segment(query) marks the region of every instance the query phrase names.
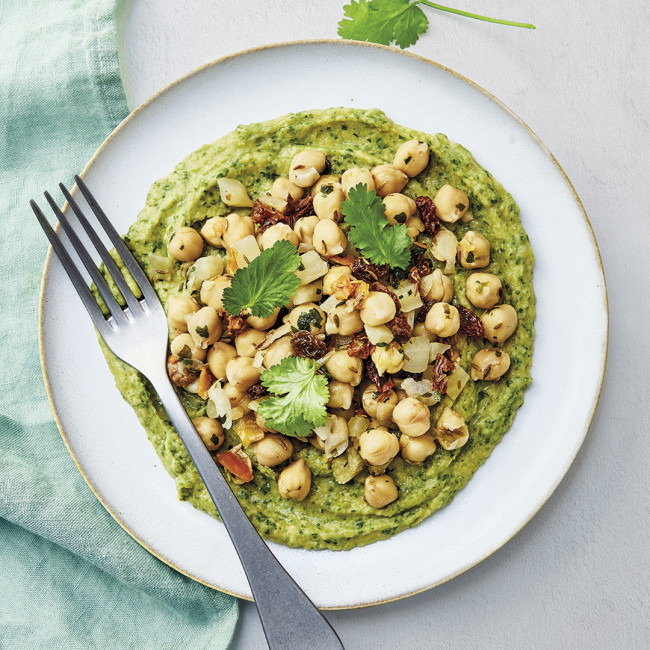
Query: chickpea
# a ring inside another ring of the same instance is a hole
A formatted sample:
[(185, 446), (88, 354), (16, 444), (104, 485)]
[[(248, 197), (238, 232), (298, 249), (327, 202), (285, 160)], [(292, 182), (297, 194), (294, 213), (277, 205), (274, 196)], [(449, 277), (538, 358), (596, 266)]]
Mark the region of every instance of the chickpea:
[(454, 335), (459, 330), (460, 324), (460, 319), (458, 311), (454, 306), (444, 302), (438, 302), (433, 305), (427, 314), (425, 321), (425, 327), (431, 333), (444, 338)]
[(420, 436), (428, 432), (431, 428), (429, 407), (413, 397), (408, 397), (399, 402), (394, 409), (392, 416), (393, 420), (403, 434), (413, 438)]
[(363, 324), (358, 310), (347, 311), (346, 305), (339, 305), (333, 309), (327, 317), (328, 321), (333, 325), (333, 333), (337, 333), (343, 336), (348, 336), (360, 332), (363, 328)]
[(369, 476), (365, 479), (364, 488), (364, 498), (369, 505), (374, 508), (382, 508), (395, 501), (398, 497), (398, 491), (393, 480), (390, 476), (384, 474), (380, 476)]
[(222, 380), (226, 378), (226, 367), (229, 361), (237, 357), (237, 352), (234, 347), (224, 342), (215, 342), (210, 348), (207, 355), (207, 361), (210, 372), (217, 380)]
[(323, 185), (330, 185), (334, 187), (341, 186), (340, 179), (341, 181), (341, 176), (339, 175), (326, 174), (321, 176), (311, 188), (311, 196), (314, 197), (320, 190)]
[(205, 445), (208, 451), (215, 451), (221, 446), (224, 440), (224, 436), (221, 423), (216, 419), (205, 417), (197, 417), (191, 421)]
[(356, 357), (351, 357), (347, 354), (347, 350), (343, 349), (335, 352), (326, 362), (325, 367), (333, 379), (356, 386), (361, 382), (363, 371), (363, 364), (362, 360)]
[(378, 421), (381, 426), (390, 426), (392, 423), (392, 413), (399, 400), (397, 394), (392, 390), (386, 391), (380, 396), (375, 385), (371, 383), (362, 394), (362, 406), (365, 412), (372, 418)]
[(201, 228), (200, 233), (203, 238), (212, 246), (220, 248), (225, 248), (222, 240), (222, 236), (225, 223), (225, 217), (217, 216), (208, 219)]
[(462, 267), (468, 269), (487, 267), (490, 261), (490, 244), (488, 239), (481, 234), (474, 231), (468, 231), (463, 237), (458, 245), (458, 259)]
[(347, 245), (347, 240), (345, 235), (336, 223), (329, 219), (319, 220), (314, 229), (313, 236), (313, 246), (318, 253), (323, 256), (331, 256), (341, 254), (345, 249)]
[(404, 355), (401, 349), (396, 344), (392, 344), (386, 347), (377, 346), (370, 355), (381, 377), (386, 372), (390, 374), (399, 372), (404, 367)]
[(415, 139), (402, 143), (397, 150), (393, 164), (411, 178), (422, 172), (427, 166), (429, 162), (430, 154), (428, 145)]
[(404, 435), (400, 436), (400, 452), (403, 459), (410, 464), (419, 464), (434, 453), (437, 446), (435, 440), (432, 435), (426, 433), (422, 435), (414, 438)]
[(260, 239), (260, 246), (262, 250), (265, 250), (272, 247), (277, 241), (287, 240), (297, 248), (300, 242), (298, 235), (291, 228), (287, 223), (277, 223), (264, 231)]
[(407, 228), (407, 233), (410, 238), (414, 239), (425, 230), (425, 226), (422, 220), (417, 216), (413, 216), (408, 218), (405, 224)]
[(385, 429), (381, 428), (374, 428), (363, 432), (359, 438), (359, 452), (361, 456), (369, 465), (378, 466), (386, 465), (396, 456), (399, 451), (399, 442), (396, 436)]
[(485, 330), (485, 337), (491, 341), (500, 344), (505, 342), (512, 334), (515, 330), (518, 324), (517, 312), (511, 305), (503, 304), (484, 312), (480, 318)]
[(252, 449), (258, 462), (265, 467), (273, 467), (285, 461), (290, 458), (293, 452), (293, 445), (289, 438), (280, 434), (268, 433), (263, 439), (252, 444)]
[(254, 357), (257, 351), (257, 346), (261, 344), (266, 339), (266, 333), (262, 331), (253, 329), (248, 329), (235, 337), (235, 347), (238, 355), (244, 357)]
[(263, 365), (268, 369), (282, 361), (285, 357), (295, 356), (291, 344), (291, 336), (285, 336), (278, 339), (271, 344), (266, 351), (263, 362)]
[(375, 183), (371, 173), (367, 168), (352, 168), (343, 173), (341, 177), (341, 183), (344, 194), (347, 198), (350, 189), (360, 184), (366, 185), (366, 191), (375, 190)]
[(329, 384), (330, 397), (327, 406), (331, 408), (336, 408), (347, 409), (351, 407), (354, 391), (354, 387), (350, 384), (342, 382), (333, 379)]
[(437, 439), (445, 450), (453, 450), (462, 447), (467, 441), (469, 437), (468, 429), (462, 416), (448, 407), (445, 407), (437, 422), (435, 431)]
[(242, 390), (227, 382), (223, 385), (223, 389), (229, 401), (232, 408), (239, 407), (244, 404), (248, 401), (248, 395), (246, 390)]
[(323, 185), (320, 192), (316, 193), (313, 199), (313, 209), (320, 220), (329, 219), (339, 223), (342, 217), (341, 208), (345, 196), (341, 187), (337, 182), (336, 186), (328, 185)]
[(280, 308), (276, 308), (270, 316), (266, 317), (261, 317), (250, 315), (246, 317), (246, 321), (249, 326), (255, 329), (264, 331), (270, 329), (275, 323), (279, 314)]
[(324, 153), (316, 150), (306, 149), (294, 155), (291, 162), (289, 172), (289, 180), (296, 185), (302, 188), (310, 187), (317, 181), (326, 164), (326, 157)]
[(444, 184), (438, 191), (433, 199), (433, 204), (435, 205), (437, 214), (442, 221), (449, 223), (453, 223), (461, 219), (467, 213), (469, 206), (469, 199), (467, 193), (448, 184)]
[(167, 321), (170, 328), (182, 331), (187, 331), (187, 325), (185, 321), (185, 316), (199, 311), (199, 306), (194, 299), (188, 296), (180, 295), (173, 295), (168, 297), (167, 306)]
[(207, 351), (196, 344), (192, 336), (188, 333), (181, 333), (172, 340), (170, 346), (170, 351), (174, 356), (189, 359), (194, 359), (200, 361), (204, 361)]
[(436, 269), (431, 273), (421, 278), (420, 285), (420, 291), (423, 301), (445, 302), (450, 303), (454, 295), (454, 286), (453, 282), (449, 276), (444, 275), (440, 269)]
[(278, 479), (278, 488), (281, 496), (298, 501), (303, 501), (308, 494), (311, 486), (311, 473), (304, 459), (300, 458), (292, 463), (282, 471)]
[(403, 171), (392, 165), (379, 165), (372, 168), (371, 174), (375, 184), (376, 192), (380, 197), (384, 197), (390, 194), (401, 192), (408, 180), (408, 176)]
[(498, 276), (489, 273), (477, 272), (469, 275), (466, 280), (466, 295), (468, 300), (475, 306), (484, 309), (489, 309), (497, 304), (503, 295), (503, 290), (501, 282)]
[(343, 287), (348, 285), (351, 277), (351, 271), (350, 267), (342, 265), (340, 266), (337, 265), (330, 268), (323, 278), (323, 293), (326, 295), (332, 295)]
[(314, 335), (324, 333), (326, 317), (322, 309), (314, 303), (310, 302), (294, 307), (288, 315), (288, 321), (292, 328), (299, 330), (305, 330)]
[(253, 366), (253, 359), (248, 357), (236, 357), (228, 362), (226, 366), (226, 376), (230, 384), (239, 391), (246, 391), (257, 382), (261, 374), (261, 369), (257, 368)]
[(299, 239), (299, 242), (309, 247), (313, 250), (313, 234), (315, 226), (319, 223), (319, 218), (315, 215), (304, 217), (297, 220), (294, 227), (294, 231)]
[(273, 182), (270, 192), (271, 196), (286, 201), (289, 195), (295, 201), (299, 200), (304, 194), (304, 189), (290, 181), (288, 178), (280, 177)]
[(372, 326), (378, 326), (389, 322), (396, 316), (396, 306), (391, 296), (385, 293), (376, 291), (370, 291), (363, 304), (360, 314), (361, 320), (366, 324)]
[(250, 235), (254, 235), (254, 225), (250, 216), (242, 216), (236, 213), (226, 215), (223, 228), (222, 239), (224, 246), (228, 249), (234, 243), (239, 241), (245, 237)]
[(205, 349), (216, 341), (221, 337), (223, 326), (221, 317), (213, 307), (209, 306), (204, 306), (196, 312), (186, 316), (187, 330), (192, 337), (196, 345)]
[(320, 301), (323, 296), (323, 282), (322, 277), (306, 285), (300, 285), (292, 299), (292, 304), (295, 306), (301, 305), (306, 303)]
[(507, 352), (494, 348), (479, 350), (474, 356), (470, 364), (470, 375), (473, 380), (495, 381), (499, 379), (506, 373), (510, 366), (510, 358)]
[(218, 277), (208, 280), (203, 281), (200, 289), (200, 296), (201, 302), (212, 307), (217, 310), (223, 309), (223, 293), (226, 287), (230, 286), (232, 280), (232, 276), (218, 276)]
[(194, 228), (188, 227), (180, 227), (173, 235), (169, 243), (168, 248), (169, 254), (177, 260), (184, 262), (195, 260), (202, 255), (204, 242), (202, 237)]
[(401, 193), (393, 193), (383, 197), (383, 202), (385, 209), (384, 213), (392, 226), (398, 223), (404, 223), (415, 214), (416, 209), (416, 205), (414, 200)]

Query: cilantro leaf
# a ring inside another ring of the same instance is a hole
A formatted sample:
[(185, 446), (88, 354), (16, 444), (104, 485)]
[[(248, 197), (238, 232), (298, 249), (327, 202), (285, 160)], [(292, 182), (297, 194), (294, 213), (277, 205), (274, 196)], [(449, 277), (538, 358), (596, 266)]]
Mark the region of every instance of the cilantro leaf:
[(535, 25), (493, 18), (445, 6), (426, 0), (364, 0), (352, 0), (349, 4), (344, 6), (344, 19), (339, 22), (338, 34), (343, 38), (389, 45), (394, 42), (403, 49), (415, 44), (420, 36), (426, 32), (428, 27), (428, 18), (418, 5), (422, 4), (437, 10), (489, 22), (531, 29), (535, 29)]
[(275, 308), (285, 305), (294, 294), (301, 282), (295, 273), (300, 264), (300, 257), (295, 248), (289, 241), (280, 240), (270, 248), (265, 250), (245, 267), (237, 270), (231, 283), (223, 292), (223, 304), (226, 311), (233, 316), (239, 316), (243, 310), (248, 309), (252, 315), (265, 318), (271, 315)]
[(410, 250), (411, 240), (407, 233), (406, 224), (390, 225), (384, 213), (384, 204), (375, 191), (367, 191), (365, 184), (360, 183), (355, 187), (350, 189), (347, 198), (342, 205), (342, 211), (345, 221), (352, 226), (348, 234), (349, 241), (360, 250), (362, 254), (374, 264), (387, 264), (391, 267), (407, 268), (410, 262)]
[(260, 378), (262, 385), (270, 391), (273, 395), (259, 404), (258, 411), (264, 417), (266, 425), (289, 436), (300, 437), (312, 435), (314, 427), (325, 425), (326, 405), (329, 399), (329, 390), (326, 377), (318, 372), (314, 361), (301, 357), (287, 357), (279, 363), (264, 371)]

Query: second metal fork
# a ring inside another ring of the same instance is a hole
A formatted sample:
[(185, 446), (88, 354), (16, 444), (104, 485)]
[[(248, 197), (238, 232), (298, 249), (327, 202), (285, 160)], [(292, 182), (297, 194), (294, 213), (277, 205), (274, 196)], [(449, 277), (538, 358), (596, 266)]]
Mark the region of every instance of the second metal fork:
[(168, 339), (167, 321), (162, 305), (149, 280), (80, 177), (75, 176), (77, 185), (141, 293), (139, 298), (130, 288), (122, 273), (75, 200), (63, 185), (59, 185), (67, 201), (104, 264), (106, 271), (124, 298), (124, 306), (119, 304), (99, 269), (67, 218), (47, 191), (45, 196), (78, 256), (89, 274), (110, 315), (106, 317), (65, 246), (34, 200), (29, 203), (103, 340), (113, 353), (144, 375), (155, 389), (168, 415), (198, 470), (232, 540), (248, 579), (270, 649), (287, 648), (334, 649), (343, 647), (333, 628), (282, 567), (251, 524), (194, 427), (167, 375), (166, 366)]

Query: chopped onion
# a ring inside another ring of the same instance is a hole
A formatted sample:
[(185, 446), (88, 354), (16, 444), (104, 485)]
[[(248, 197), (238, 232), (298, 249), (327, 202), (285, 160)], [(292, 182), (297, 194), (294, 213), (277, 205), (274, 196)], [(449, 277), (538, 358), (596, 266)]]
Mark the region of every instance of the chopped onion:
[(420, 373), (425, 371), (429, 363), (430, 344), (427, 336), (414, 336), (403, 346), (404, 358), (404, 363), (403, 370), (407, 372)]
[(432, 363), (436, 358), (438, 354), (443, 354), (450, 349), (450, 345), (437, 342), (432, 342), (429, 344), (430, 350), (429, 363)]
[(258, 200), (268, 206), (284, 214), (286, 210), (287, 206), (287, 200), (275, 197), (268, 193), (264, 193), (258, 197)]
[(254, 235), (249, 235), (231, 245), (230, 254), (234, 255), (235, 264), (237, 269), (246, 267), (254, 259), (260, 255), (261, 251)]
[(469, 379), (469, 375), (459, 364), (455, 364), (455, 369), (447, 378), (447, 391), (446, 395), (455, 400), (461, 392)]
[(220, 178), (216, 181), (219, 187), (221, 199), (225, 205), (236, 207), (252, 207), (253, 204), (244, 185), (238, 180), (227, 178)]
[(308, 284), (325, 275), (329, 269), (328, 263), (314, 250), (307, 252), (300, 256), (301, 260), (302, 270), (296, 271), (296, 275), (300, 278), (302, 286)]
[(224, 265), (223, 260), (220, 256), (214, 255), (199, 257), (188, 269), (186, 284), (187, 289), (192, 292), (200, 289), (202, 282), (213, 278), (222, 274)]
[(401, 312), (409, 312), (422, 306), (423, 304), (418, 288), (418, 285), (408, 280), (403, 280), (398, 285), (395, 292), (399, 299), (401, 304)]
[(407, 395), (407, 396), (416, 398), (423, 403), (428, 406), (434, 405), (440, 401), (439, 393), (434, 395), (434, 390), (432, 381), (429, 379), (424, 379), (417, 381), (410, 377), (403, 380), (401, 387)]
[(149, 276), (152, 281), (159, 280), (169, 280), (170, 276), (173, 272), (175, 265), (175, 261), (172, 257), (161, 256), (153, 253), (149, 255)]
[(381, 343), (390, 343), (394, 338), (393, 332), (386, 325), (370, 326), (364, 323), (364, 328), (370, 343), (374, 345), (377, 345)]
[(225, 418), (223, 422), (224, 428), (229, 429), (232, 425), (232, 408), (227, 395), (220, 382), (216, 381), (208, 391), (208, 402), (206, 410), (208, 417), (217, 418), (215, 417)]

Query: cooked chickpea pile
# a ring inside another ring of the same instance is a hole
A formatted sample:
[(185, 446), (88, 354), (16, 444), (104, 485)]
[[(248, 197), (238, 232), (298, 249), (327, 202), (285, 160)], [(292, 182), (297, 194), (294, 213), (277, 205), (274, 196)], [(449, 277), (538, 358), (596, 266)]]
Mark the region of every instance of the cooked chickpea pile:
[[(398, 499), (398, 488), (386, 470), (398, 454), (407, 464), (418, 465), (434, 454), (438, 446), (449, 451), (463, 447), (470, 435), (463, 417), (449, 406), (470, 378), (475, 381), (497, 381), (509, 370), (510, 357), (500, 346), (514, 333), (518, 323), (516, 309), (501, 302), (503, 291), (500, 277), (482, 270), (490, 265), (490, 241), (482, 234), (469, 229), (459, 242), (445, 224), (471, 220), (469, 196), (460, 189), (444, 184), (432, 200), (438, 222), (429, 247), (416, 240), (428, 227), (414, 200), (402, 192), (409, 180), (428, 167), (430, 154), (427, 144), (412, 139), (398, 147), (393, 164), (349, 169), (339, 176), (324, 173), (329, 164), (323, 151), (302, 150), (293, 157), (286, 177), (276, 178), (269, 191), (252, 202), (245, 187), (235, 179), (218, 179), (222, 201), (233, 208), (254, 208), (259, 203), (281, 217), (297, 202), (313, 197), (306, 216), (264, 225), (239, 212), (209, 218), (199, 230), (184, 226), (173, 233), (167, 252), (180, 263), (187, 279), (179, 293), (168, 297), (167, 308), (171, 339), (168, 369), (173, 383), (207, 401), (206, 416), (194, 419), (196, 429), (209, 451), (217, 451), (224, 442), (224, 427), (232, 426), (242, 442), (228, 452), (231, 461), (222, 463), (240, 484), (253, 478), (252, 458), (261, 466), (275, 469), (280, 495), (301, 502), (310, 492), (312, 474), (303, 454), (295, 454), (309, 443), (324, 454), (338, 483), (345, 483), (367, 468), (363, 494), (370, 508), (382, 508)], [(257, 408), (267, 396), (259, 381), (263, 371), (298, 353), (294, 335), (302, 330), (314, 344), (325, 343), (322, 355), (308, 354), (329, 377), (328, 421), (308, 438), (290, 438), (267, 427)], [(350, 189), (361, 182), (381, 196), (389, 224), (404, 223), (417, 251), (428, 261), (401, 274), (361, 261), (368, 273), (354, 273), (355, 251), (348, 243), (341, 207)], [(223, 293), (237, 271), (278, 241), (289, 240), (301, 255), (300, 285), (290, 304), (266, 318), (252, 316), (230, 317), (223, 308)], [(479, 350), (470, 362), (469, 376), (460, 365), (457, 344), (464, 335), (486, 340), (493, 346)], [(457, 264), (468, 271), (463, 294), (480, 316), (456, 302), (453, 278)], [(481, 336), (462, 330), (469, 311)], [(432, 412), (444, 392), (451, 398)], [(432, 259), (445, 265), (435, 269)]]

